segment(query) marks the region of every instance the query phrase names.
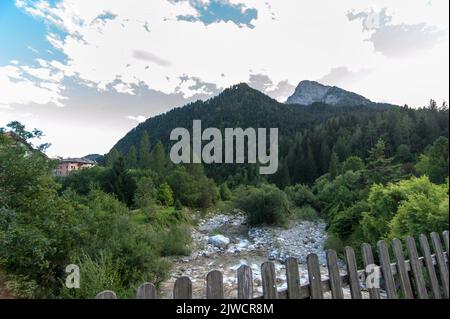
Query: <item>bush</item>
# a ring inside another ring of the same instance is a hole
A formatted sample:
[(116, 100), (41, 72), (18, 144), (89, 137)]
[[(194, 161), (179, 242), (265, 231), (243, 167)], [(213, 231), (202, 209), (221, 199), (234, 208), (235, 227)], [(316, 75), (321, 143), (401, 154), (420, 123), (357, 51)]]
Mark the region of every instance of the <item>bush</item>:
[(237, 196), (234, 200), (234, 206), (238, 209), (243, 210), (247, 215), (247, 220), (250, 225), (259, 225), (263, 224), (274, 225), (286, 225), (289, 214), (289, 203), (285, 193), (273, 185), (263, 185), (259, 187), (250, 187), (237, 190)]
[(158, 191), (157, 196), (160, 203), (165, 206), (172, 206), (174, 202), (173, 192), (171, 188), (167, 183), (162, 183), (158, 189)]
[(190, 255), (190, 249), (189, 245), (192, 240), (190, 230), (187, 225), (172, 225), (168, 230), (163, 233), (163, 241), (162, 248), (161, 252), (162, 256), (169, 256)]
[(312, 207), (308, 205), (306, 205), (301, 207), (293, 209), (293, 214), (294, 214), (296, 218), (303, 220), (314, 221), (318, 220), (319, 218), (317, 211)]
[(299, 184), (298, 184), (294, 186), (290, 186), (285, 189), (285, 191), (289, 199), (295, 206), (300, 207), (307, 205), (308, 206), (316, 207), (317, 205), (317, 201), (315, 196), (311, 190), (307, 185)]

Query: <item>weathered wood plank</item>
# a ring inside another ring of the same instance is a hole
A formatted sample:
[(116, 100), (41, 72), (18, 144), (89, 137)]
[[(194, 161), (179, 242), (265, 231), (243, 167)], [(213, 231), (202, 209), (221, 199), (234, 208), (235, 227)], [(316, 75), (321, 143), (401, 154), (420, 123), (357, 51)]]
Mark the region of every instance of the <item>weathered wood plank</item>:
[(308, 271), (309, 283), (310, 295), (311, 299), (323, 299), (323, 294), (321, 282), (320, 266), (319, 265), (318, 256), (315, 254), (309, 254), (307, 257), (307, 267)]
[(414, 299), (414, 297), (411, 284), (406, 266), (405, 260), (403, 252), (403, 247), (401, 241), (398, 239), (393, 239), (392, 244), (393, 250), (396, 261), (397, 270), (403, 295), (405, 299)]
[(285, 262), (286, 270), (288, 298), (291, 299), (299, 299), (301, 298), (300, 289), (300, 281), (298, 263), (297, 259), (292, 257), (288, 257)]
[(136, 299), (157, 299), (157, 295), (155, 286), (151, 283), (145, 283), (140, 286), (139, 286), (137, 290)]
[(440, 274), (441, 284), (446, 298), (448, 299), (449, 297), (449, 275), (448, 268), (446, 264), (441, 242), (439, 234), (435, 232), (431, 232), (431, 237), (435, 253), (438, 266)]
[(335, 251), (330, 249), (328, 249), (326, 253), (327, 266), (329, 275), (330, 285), (332, 295), (333, 299), (344, 299), (344, 296), (342, 286), (342, 282), (337, 262), (337, 255)]
[(222, 299), (224, 298), (223, 287), (223, 277), (222, 272), (215, 270), (213, 270), (208, 273), (206, 277), (206, 298), (209, 299)]
[(421, 234), (419, 238), (419, 239), (422, 255), (424, 258), (425, 265), (427, 270), (433, 296), (436, 299), (441, 299), (441, 296), (439, 284), (431, 255), (431, 251), (427, 237), (423, 234)]
[(101, 292), (96, 295), (95, 299), (117, 299), (117, 297), (114, 291), (106, 290), (102, 292)]
[(380, 260), (381, 267), (382, 273), (384, 280), (385, 288), (387, 295), (388, 299), (398, 299), (398, 296), (394, 279), (391, 269), (391, 265), (388, 248), (386, 243), (384, 240), (380, 240), (377, 244), (378, 255)]
[(173, 293), (173, 298), (176, 299), (192, 299), (192, 284), (191, 280), (187, 277), (186, 276), (182, 276), (175, 281)]
[[(363, 261), (365, 269), (365, 274), (366, 278), (371, 274), (367, 272), (368, 267), (375, 265), (371, 246), (367, 243), (363, 243), (361, 246), (362, 252)], [(372, 288), (368, 288), (370, 298), (373, 299), (380, 299), (380, 293), (379, 288), (374, 287)]]
[(238, 299), (252, 299), (253, 297), (253, 279), (251, 267), (250, 267), (246, 265), (242, 265), (238, 268), (237, 272), (238, 286)]
[(419, 260), (415, 240), (410, 235), (406, 239), (406, 243), (409, 257), (409, 261), (413, 276), (415, 284), (416, 290), (416, 294), (419, 299), (427, 299), (428, 295), (422, 270), (422, 264)]
[(444, 230), (443, 235), (445, 246), (446, 251), (447, 255), (447, 259), (450, 259), (449, 254), (449, 231), (445, 231)]
[(274, 264), (271, 262), (264, 262), (261, 266), (261, 272), (263, 292), (263, 298), (266, 299), (278, 299), (278, 295), (276, 283), (276, 276)]
[(362, 297), (357, 267), (355, 253), (352, 247), (346, 246), (344, 252), (345, 256), (347, 273), (349, 284), (352, 299), (362, 299)]

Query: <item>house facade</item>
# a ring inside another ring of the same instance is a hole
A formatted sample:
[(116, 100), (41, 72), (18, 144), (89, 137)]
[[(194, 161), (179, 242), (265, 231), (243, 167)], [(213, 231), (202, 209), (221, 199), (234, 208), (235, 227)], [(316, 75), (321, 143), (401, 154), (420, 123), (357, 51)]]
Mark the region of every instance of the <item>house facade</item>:
[(59, 176), (63, 177), (67, 176), (73, 171), (77, 171), (82, 169), (94, 167), (97, 163), (88, 159), (84, 158), (68, 158), (66, 159), (61, 159), (58, 164), (54, 172), (55, 176)]

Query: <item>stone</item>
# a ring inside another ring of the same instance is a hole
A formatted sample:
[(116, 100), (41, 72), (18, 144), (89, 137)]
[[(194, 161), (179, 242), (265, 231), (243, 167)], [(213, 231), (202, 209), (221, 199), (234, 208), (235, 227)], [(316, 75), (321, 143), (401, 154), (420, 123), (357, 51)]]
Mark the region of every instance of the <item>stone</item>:
[(224, 249), (230, 244), (230, 239), (224, 236), (219, 234), (220, 235), (217, 235), (209, 237), (208, 242), (208, 244), (210, 244), (217, 248)]

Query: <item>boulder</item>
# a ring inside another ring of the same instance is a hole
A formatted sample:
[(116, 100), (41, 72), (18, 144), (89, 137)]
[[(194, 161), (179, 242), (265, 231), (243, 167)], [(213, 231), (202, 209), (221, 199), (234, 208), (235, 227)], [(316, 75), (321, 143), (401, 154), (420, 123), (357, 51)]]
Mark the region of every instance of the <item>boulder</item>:
[(225, 248), (230, 244), (230, 239), (222, 235), (217, 235), (209, 237), (208, 242), (208, 244), (210, 244), (218, 248), (224, 249)]

